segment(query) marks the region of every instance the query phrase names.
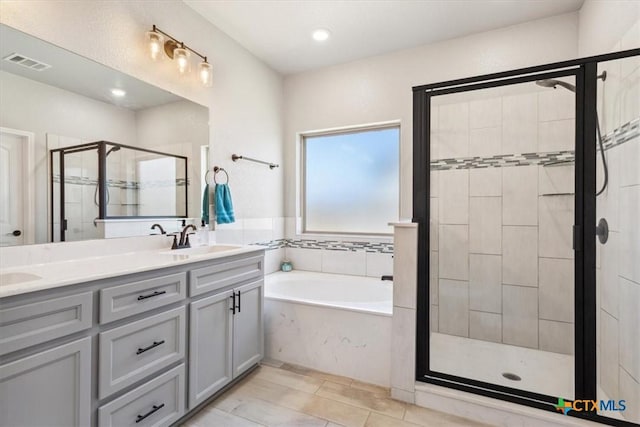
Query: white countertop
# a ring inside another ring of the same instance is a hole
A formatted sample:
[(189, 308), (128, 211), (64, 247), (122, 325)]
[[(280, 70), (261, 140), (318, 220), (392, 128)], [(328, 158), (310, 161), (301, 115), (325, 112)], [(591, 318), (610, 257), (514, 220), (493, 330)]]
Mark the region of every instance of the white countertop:
[[(114, 255), (94, 256), (77, 259), (37, 264), (24, 265), (0, 269), (0, 298), (42, 290), (55, 288), (107, 278), (198, 262), (206, 260), (217, 259), (246, 253), (263, 251), (264, 247), (256, 246), (237, 246), (232, 249), (218, 252), (197, 253), (207, 250), (203, 247), (182, 250), (170, 250), (166, 248), (122, 253)], [(11, 284), (6, 276), (13, 273), (32, 274), (42, 277), (38, 279)]]

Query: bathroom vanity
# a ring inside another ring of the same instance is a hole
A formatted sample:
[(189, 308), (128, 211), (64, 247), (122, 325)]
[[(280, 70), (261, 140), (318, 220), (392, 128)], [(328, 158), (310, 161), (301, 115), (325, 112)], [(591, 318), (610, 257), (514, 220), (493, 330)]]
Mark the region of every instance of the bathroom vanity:
[(263, 356), (263, 249), (250, 247), (210, 246), (171, 251), (167, 249), (29, 266), (3, 270), (3, 284), (0, 288), (0, 425), (99, 426), (169, 426), (187, 416), (257, 364)]

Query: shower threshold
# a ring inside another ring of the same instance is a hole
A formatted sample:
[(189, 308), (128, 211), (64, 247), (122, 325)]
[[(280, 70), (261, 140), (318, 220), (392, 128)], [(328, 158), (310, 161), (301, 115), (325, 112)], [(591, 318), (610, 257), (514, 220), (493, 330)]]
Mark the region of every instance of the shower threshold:
[[(540, 350), (437, 333), (430, 333), (430, 366), (433, 371), (542, 394), (570, 399), (574, 398), (574, 356)], [(520, 380), (508, 379), (515, 376)]]

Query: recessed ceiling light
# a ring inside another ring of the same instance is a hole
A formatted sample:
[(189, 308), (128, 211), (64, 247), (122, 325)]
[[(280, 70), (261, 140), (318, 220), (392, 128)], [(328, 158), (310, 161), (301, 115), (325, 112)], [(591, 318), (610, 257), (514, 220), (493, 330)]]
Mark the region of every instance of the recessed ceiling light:
[(111, 89), (111, 94), (116, 97), (123, 97), (126, 95), (126, 91), (122, 90), (124, 89), (113, 88), (115, 89)]
[(316, 29), (312, 34), (313, 39), (320, 42), (325, 41), (330, 37), (330, 33), (328, 30), (324, 29)]

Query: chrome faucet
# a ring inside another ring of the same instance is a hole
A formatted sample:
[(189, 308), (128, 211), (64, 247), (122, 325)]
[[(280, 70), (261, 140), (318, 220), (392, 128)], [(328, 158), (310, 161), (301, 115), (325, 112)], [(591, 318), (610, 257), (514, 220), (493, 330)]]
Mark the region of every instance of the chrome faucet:
[(192, 224), (184, 226), (183, 230), (180, 233), (180, 241), (177, 240), (177, 233), (173, 233), (168, 235), (173, 237), (173, 243), (171, 249), (179, 249), (190, 248), (189, 235), (195, 233), (187, 233), (190, 227), (195, 231), (198, 229)]

